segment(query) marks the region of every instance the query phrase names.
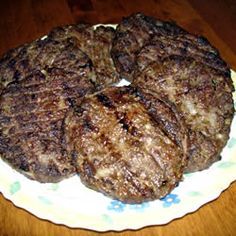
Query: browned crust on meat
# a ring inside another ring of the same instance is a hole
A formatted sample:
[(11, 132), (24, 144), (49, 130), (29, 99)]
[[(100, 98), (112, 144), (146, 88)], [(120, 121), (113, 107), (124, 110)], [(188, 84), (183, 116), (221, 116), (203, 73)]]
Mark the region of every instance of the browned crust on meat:
[(162, 59), (171, 55), (177, 55), (189, 57), (192, 57), (196, 60), (206, 64), (211, 67), (217, 69), (230, 76), (230, 71), (226, 62), (221, 58), (217, 49), (211, 45), (207, 39), (202, 36), (191, 34), (184, 30), (182, 28), (171, 22), (163, 21), (138, 13), (123, 19), (121, 23), (117, 26), (116, 35), (111, 52), (116, 66), (120, 74), (132, 82), (138, 72), (143, 69), (150, 63)]
[[(6, 53), (0, 60), (0, 91), (9, 83), (12, 81), (19, 80), (29, 75), (32, 71), (39, 70), (46, 68), (54, 67), (76, 72), (80, 67), (84, 60), (78, 60), (74, 52), (79, 48), (84, 53), (85, 57), (90, 57), (88, 62), (93, 67), (96, 75), (92, 79), (95, 86), (99, 89), (110, 85), (119, 81), (120, 79), (110, 55), (110, 51), (112, 46), (112, 41), (115, 35), (115, 30), (111, 27), (100, 26), (95, 29), (94, 27), (82, 24), (76, 25), (69, 25), (62, 27), (58, 27), (51, 30), (47, 36), (42, 39), (39, 39), (31, 43), (20, 46)], [(70, 61), (68, 58), (70, 55)], [(70, 64), (71, 61), (74, 64)]]
[(126, 202), (133, 203), (137, 203), (162, 197), (169, 193), (181, 179), (185, 160), (182, 148), (182, 142), (179, 146), (176, 139), (167, 135), (168, 128), (160, 125), (166, 116), (166, 122), (170, 124), (169, 128), (175, 126), (179, 126), (178, 121), (174, 114), (170, 106), (165, 105), (165, 102), (155, 99), (155, 106), (156, 110), (152, 111), (154, 99), (148, 102), (143, 94), (141, 99), (141, 92), (133, 88), (127, 87), (120, 88), (114, 87), (102, 91), (83, 100), (80, 106), (75, 106), (74, 111), (70, 111), (67, 116), (65, 122), (65, 134), (66, 146), (78, 169), (82, 182), (87, 186), (103, 193), (113, 198)]
[(187, 32), (172, 22), (161, 21), (152, 17), (144, 15), (141, 13), (137, 13), (123, 19), (121, 23), (117, 26), (115, 40), (114, 38), (111, 54), (118, 71), (123, 77), (131, 81), (133, 78), (133, 74), (136, 69), (136, 55), (154, 35), (175, 35), (184, 34)]
[(228, 66), (225, 61), (223, 61), (218, 52), (204, 37), (188, 34), (181, 34), (177, 35), (154, 36), (139, 52), (137, 56), (137, 60), (138, 70), (142, 70), (149, 64), (156, 61), (160, 61), (164, 58), (173, 55), (177, 55), (185, 57), (191, 57), (200, 62), (220, 71), (230, 77), (230, 71)]
[(15, 50), (9, 56), (5, 56), (0, 67), (4, 72), (2, 75), (2, 90), (0, 100), (0, 153), (3, 159), (9, 163), (14, 168), (30, 178), (42, 182), (56, 182), (75, 174), (75, 169), (62, 146), (63, 123), (64, 115), (75, 99), (77, 100), (87, 94), (95, 91), (93, 80), (94, 74), (90, 59), (70, 40), (61, 41), (61, 42), (46, 38)]
[(188, 151), (189, 162), (186, 168), (186, 172), (201, 170), (209, 167), (214, 162), (220, 158), (220, 154), (229, 137), (230, 128), (234, 112), (232, 93), (233, 88), (232, 81), (229, 77), (222, 73), (198, 62), (191, 58), (176, 56), (172, 56), (160, 62), (149, 64), (135, 80), (133, 84), (145, 90), (169, 100), (175, 104), (179, 113), (183, 118), (189, 131), (189, 135), (190, 145)]
[(59, 28), (56, 28), (48, 35), (54, 39), (58, 39), (71, 38), (75, 41), (76, 45), (90, 58), (96, 73), (96, 79), (94, 82), (98, 89), (100, 89), (115, 83), (119, 81), (120, 79), (119, 75), (116, 70), (115, 66), (110, 54), (111, 49), (113, 40), (115, 36), (115, 29), (111, 27), (107, 26), (106, 27), (102, 26), (94, 27), (89, 25), (83, 24), (76, 25), (70, 25)]
[[(64, 40), (55, 40), (49, 37), (44, 38), (46, 39), (40, 39), (33, 42), (19, 47), (4, 55), (0, 62), (0, 82), (2, 89), (10, 83), (15, 81), (19, 81), (25, 78), (35, 71), (40, 70), (46, 70), (50, 68), (56, 68), (61, 69), (65, 71), (77, 73), (75, 72), (80, 71), (82, 67), (92, 67), (92, 64), (87, 55), (83, 53), (73, 41), (72, 39), (68, 38)], [(91, 79), (95, 80), (95, 75)]]

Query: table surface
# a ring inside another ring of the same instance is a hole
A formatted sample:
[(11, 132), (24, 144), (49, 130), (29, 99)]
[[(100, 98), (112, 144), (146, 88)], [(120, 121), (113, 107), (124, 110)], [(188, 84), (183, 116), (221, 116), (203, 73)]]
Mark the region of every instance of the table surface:
[[(111, 0), (102, 0), (98, 1), (94, 0), (24, 0), (0, 1), (0, 55), (8, 50), (21, 44), (35, 39), (45, 34), (53, 27), (66, 24), (83, 22), (96, 24), (99, 23), (115, 23), (120, 21), (122, 17), (130, 14), (134, 12), (141, 12), (165, 20), (172, 20), (191, 32), (206, 36), (212, 44), (218, 48), (223, 58), (225, 59), (232, 69), (236, 70), (236, 45), (235, 41), (236, 35), (236, 0), (210, 0), (206, 1), (202, 0), (177, 0), (173, 1), (161, 0), (140, 0), (136, 1), (120, 0), (115, 1)], [(54, 224), (45, 220), (41, 220), (24, 210), (16, 207), (9, 201), (0, 194), (0, 235), (57, 235), (70, 236), (74, 235), (87, 236), (92, 236), (100, 234), (107, 235), (133, 236), (152, 235), (159, 236), (166, 235), (170, 236), (175, 235), (210, 235), (214, 236), (223, 235), (236, 235), (236, 183), (233, 183), (228, 189), (221, 194), (219, 198), (203, 206), (198, 210), (183, 217), (161, 226), (151, 226), (136, 231), (128, 230), (120, 232), (110, 232), (100, 233), (93, 231), (81, 229), (72, 229), (65, 226)]]

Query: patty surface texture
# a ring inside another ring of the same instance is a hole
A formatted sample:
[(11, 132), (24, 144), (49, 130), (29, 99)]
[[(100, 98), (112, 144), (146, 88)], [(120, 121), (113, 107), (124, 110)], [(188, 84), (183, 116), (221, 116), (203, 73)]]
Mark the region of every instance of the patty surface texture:
[(0, 116), (0, 153), (2, 158), (6, 161), (14, 168), (30, 178), (42, 182), (57, 182), (74, 174), (76, 169), (71, 165), (71, 161), (62, 146), (63, 122), (64, 116), (66, 112), (73, 103), (74, 100), (82, 99), (87, 93), (91, 93), (95, 91), (94, 81), (96, 78), (94, 70), (89, 57), (79, 49), (72, 39), (68, 38), (59, 41), (47, 36), (45, 39), (41, 39), (13, 50), (5, 55), (0, 62), (1, 79)]
[(183, 118), (188, 131), (189, 140), (188, 155), (189, 160), (186, 168), (186, 172), (198, 171), (209, 167), (214, 162), (220, 159), (220, 154), (229, 137), (230, 128), (234, 112), (232, 93), (233, 88), (231, 79), (220, 71), (198, 62), (192, 58), (177, 56), (171, 56), (162, 61), (149, 64), (136, 78), (133, 84), (145, 91), (147, 91), (155, 96), (164, 98), (175, 104), (180, 116)]
[[(87, 96), (80, 105), (69, 111), (65, 120), (65, 143), (68, 151), (76, 166), (82, 182), (87, 186), (93, 189), (101, 192), (113, 198), (130, 203), (138, 203), (163, 197), (171, 191), (178, 183), (181, 180), (185, 163), (185, 155), (183, 149), (185, 141), (185, 135), (172, 107), (163, 101), (156, 98), (151, 100), (144, 100), (147, 96), (151, 97), (151, 95), (142, 95), (136, 89), (129, 87), (111, 87), (90, 96)], [(179, 129), (179, 133), (170, 135), (166, 134), (171, 128), (174, 133)]]
[(162, 59), (171, 55), (177, 55), (189, 57), (193, 57), (196, 61), (200, 61), (229, 75), (230, 75), (230, 71), (225, 61), (221, 58), (217, 49), (211, 45), (207, 39), (202, 36), (199, 36), (189, 33), (174, 23), (166, 21), (162, 21), (149, 16), (146, 16), (141, 13), (137, 13), (123, 19), (119, 25), (117, 26), (116, 35), (113, 42), (113, 46), (111, 51), (113, 59), (118, 70), (121, 75), (131, 81), (135, 79), (136, 75), (150, 63)]
[(75, 43), (90, 59), (96, 73), (96, 80), (93, 81), (98, 89), (104, 88), (117, 82), (121, 79), (117, 71), (111, 56), (110, 52), (112, 47), (112, 43), (115, 36), (115, 29), (111, 27), (107, 26), (97, 26), (97, 27), (85, 24), (79, 24), (77, 25), (70, 25), (62, 27), (58, 27), (51, 31), (52, 32), (48, 35), (53, 38), (61, 40), (65, 38), (69, 38), (73, 39)]

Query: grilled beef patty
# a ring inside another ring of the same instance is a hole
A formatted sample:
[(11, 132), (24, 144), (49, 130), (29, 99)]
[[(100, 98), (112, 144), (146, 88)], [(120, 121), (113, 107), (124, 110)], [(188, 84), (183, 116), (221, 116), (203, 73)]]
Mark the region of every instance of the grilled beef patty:
[(189, 140), (190, 144), (188, 150), (188, 156), (189, 160), (186, 168), (186, 172), (198, 171), (207, 168), (215, 161), (220, 159), (220, 154), (229, 137), (229, 133), (234, 111), (232, 95), (233, 88), (231, 79), (218, 70), (213, 69), (208, 66), (194, 60), (195, 59), (178, 56), (171, 56), (162, 61), (149, 64), (139, 75), (135, 80), (133, 84), (152, 94), (169, 100), (175, 104), (180, 115), (184, 119), (189, 135)]
[(96, 81), (94, 81), (97, 88), (100, 89), (110, 85), (119, 81), (120, 77), (116, 70), (114, 63), (111, 57), (110, 52), (115, 34), (115, 29), (111, 27), (107, 26), (107, 27), (102, 26), (94, 27), (89, 25), (83, 24), (79, 24), (77, 25), (70, 25), (56, 28), (50, 32), (49, 36), (55, 39), (72, 38), (75, 42), (78, 47), (87, 55), (88, 55), (91, 60), (96, 73)]
[(171, 55), (180, 55), (194, 58), (198, 61), (205, 63), (211, 67), (218, 69), (229, 75), (230, 71), (227, 65), (220, 56), (218, 51), (209, 43), (207, 39), (201, 36), (197, 36), (189, 33), (172, 22), (161, 21), (151, 17), (138, 13), (123, 19), (121, 23), (118, 25), (115, 38), (113, 42), (112, 52), (112, 56), (119, 72), (125, 77), (131, 81), (136, 78), (135, 73), (137, 74), (150, 63)]
[[(151, 94), (143, 95), (135, 89), (128, 87), (112, 87), (85, 98), (81, 104), (68, 113), (65, 122), (65, 143), (68, 151), (76, 166), (81, 179), (86, 186), (99, 191), (113, 198), (130, 203), (137, 203), (162, 197), (169, 193), (177, 184), (182, 179), (183, 167), (185, 164), (185, 156), (183, 152), (183, 148), (185, 141), (185, 135), (171, 105), (163, 101), (156, 98), (145, 100), (146, 95), (151, 97)], [(175, 132), (180, 132), (173, 135), (168, 135), (168, 130)]]
[(185, 34), (186, 32), (185, 30), (171, 22), (161, 21), (154, 18), (138, 13), (139, 14), (134, 14), (123, 19), (116, 29), (116, 32), (112, 47), (111, 54), (118, 71), (122, 76), (131, 81), (133, 80), (133, 75), (137, 64), (136, 60), (136, 56), (143, 47), (156, 35), (174, 35)]
[(71, 161), (62, 146), (63, 120), (66, 112), (74, 101), (82, 98), (85, 94), (94, 92), (95, 88), (93, 81), (96, 77), (89, 57), (81, 51), (71, 39), (67, 39), (60, 41), (47, 37), (46, 39), (37, 41), (14, 50), (8, 54), (5, 55), (0, 64), (1, 72), (1, 86), (2, 88), (0, 100), (0, 151), (1, 157), (17, 170), (21, 172), (29, 178), (42, 182), (56, 182), (75, 173), (75, 168), (71, 165)]

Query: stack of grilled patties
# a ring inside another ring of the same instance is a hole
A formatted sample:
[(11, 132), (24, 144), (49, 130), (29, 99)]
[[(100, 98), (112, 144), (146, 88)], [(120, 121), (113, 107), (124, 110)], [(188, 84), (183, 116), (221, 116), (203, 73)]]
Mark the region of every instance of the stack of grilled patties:
[[(206, 169), (214, 162), (220, 159), (220, 154), (228, 139), (234, 111), (232, 95), (233, 87), (229, 69), (216, 50), (205, 38), (191, 34), (171, 22), (165, 22), (140, 14), (134, 14), (122, 20), (116, 29), (102, 26), (97, 27), (81, 24), (55, 28), (45, 37), (7, 52), (0, 61), (0, 156), (15, 169), (31, 179), (41, 182), (58, 182), (77, 173), (85, 185), (106, 195), (124, 202), (135, 203), (161, 198), (170, 192), (182, 179), (183, 173)], [(131, 82), (130, 86), (115, 86), (123, 78)]]

